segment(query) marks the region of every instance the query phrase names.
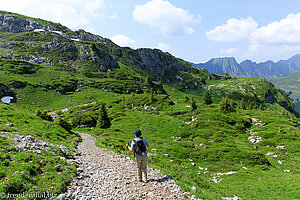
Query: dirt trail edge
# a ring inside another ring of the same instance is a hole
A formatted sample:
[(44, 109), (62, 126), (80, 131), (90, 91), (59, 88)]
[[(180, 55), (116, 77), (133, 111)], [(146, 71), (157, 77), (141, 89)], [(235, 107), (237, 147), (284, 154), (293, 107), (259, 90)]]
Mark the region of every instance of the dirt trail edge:
[(78, 147), (79, 156), (76, 157), (76, 161), (79, 165), (77, 169), (79, 176), (74, 178), (67, 191), (67, 194), (63, 195), (63, 199), (84, 199), (115, 200), (119, 200), (156, 199), (184, 199), (184, 193), (175, 183), (175, 181), (166, 176), (162, 175), (159, 170), (152, 169), (148, 167), (148, 183), (141, 183), (136, 181), (136, 170), (134, 161), (122, 154), (117, 154), (113, 152), (99, 147), (95, 145), (96, 140), (95, 138), (87, 134), (80, 133), (82, 140)]

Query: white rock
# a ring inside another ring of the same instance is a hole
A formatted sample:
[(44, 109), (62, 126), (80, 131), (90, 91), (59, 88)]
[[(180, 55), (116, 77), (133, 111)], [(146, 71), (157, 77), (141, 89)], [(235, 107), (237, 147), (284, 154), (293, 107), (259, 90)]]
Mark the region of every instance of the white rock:
[(196, 192), (197, 188), (194, 186), (191, 188), (193, 192)]
[(276, 149), (281, 150), (285, 149), (285, 145), (278, 145), (276, 148)]

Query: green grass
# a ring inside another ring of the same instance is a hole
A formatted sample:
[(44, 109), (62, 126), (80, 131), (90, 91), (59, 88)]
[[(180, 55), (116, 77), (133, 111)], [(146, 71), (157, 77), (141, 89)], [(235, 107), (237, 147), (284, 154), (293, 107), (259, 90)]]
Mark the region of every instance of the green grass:
[[(150, 142), (149, 155), (150, 166), (161, 169), (165, 173), (174, 178), (184, 190), (191, 191), (192, 186), (198, 187), (196, 194), (199, 198), (210, 199), (217, 199), (223, 196), (231, 197), (235, 195), (247, 199), (295, 199), (299, 193), (296, 189), (299, 182), (299, 147), (297, 143), (299, 137), (298, 120), (280, 107), (270, 106), (266, 111), (256, 110), (238, 110), (234, 113), (225, 114), (220, 111), (217, 104), (206, 106), (201, 105), (198, 100), (198, 109), (193, 113), (185, 107), (184, 93), (178, 92), (175, 98), (175, 90), (171, 99), (176, 105), (162, 107), (160, 111), (147, 111), (140, 109), (121, 110), (122, 102), (118, 105), (110, 104), (112, 108), (108, 113), (113, 118), (112, 125), (109, 129), (78, 129), (92, 134), (98, 138), (98, 145), (103, 147), (112, 149), (120, 153), (131, 154), (125, 149), (125, 144), (133, 138), (133, 130), (141, 127), (144, 137)], [(235, 127), (240, 123), (249, 123), (250, 117), (260, 119), (267, 124), (263, 127), (257, 126), (253, 123), (247, 128), (256, 130), (263, 138), (263, 142), (253, 145), (246, 139), (250, 136), (242, 129)], [(235, 175), (224, 175), (222, 182), (217, 184), (210, 181), (213, 173), (236, 171)], [(207, 173), (198, 175), (199, 167), (208, 168)], [(269, 152), (275, 152), (279, 157), (275, 158), (264, 155)], [(286, 145), (286, 150), (282, 151), (276, 149), (276, 145)], [(197, 117), (197, 121), (188, 125), (184, 122), (191, 122), (192, 116)], [(285, 194), (283, 185), (290, 185)], [(277, 160), (284, 160), (284, 164), (280, 165)], [(262, 180), (257, 182), (258, 173)], [(245, 171), (242, 167), (247, 167), (250, 171)], [(283, 172), (285, 170), (291, 170), (291, 173)], [(266, 161), (272, 165), (265, 166)], [(205, 146), (194, 146), (201, 143)], [(162, 154), (170, 154), (168, 158)], [(153, 147), (157, 151), (150, 151)], [(191, 165), (192, 161), (196, 166)]]
[[(119, 72), (104, 77), (88, 78), (75, 73), (70, 73), (43, 66), (35, 73), (22, 75), (14, 74), (6, 74), (5, 71), (0, 71), (3, 83), (18, 80), (32, 84), (22, 89), (14, 90), (18, 97), (18, 103), (12, 107), (15, 113), (26, 113), (31, 116), (33, 121), (28, 124), (17, 126), (24, 135), (34, 133), (38, 139), (51, 141), (59, 144), (62, 140), (64, 145), (75, 144), (65, 139), (68, 133), (56, 131), (57, 126), (52, 122), (42, 121), (33, 114), (36, 109), (47, 110), (59, 110), (63, 108), (70, 108), (69, 112), (63, 113), (61, 117), (72, 122), (84, 110), (86, 116), (98, 117), (98, 104), (88, 104), (94, 102), (106, 103), (106, 107), (109, 107), (108, 114), (111, 119), (112, 126), (108, 129), (92, 128), (79, 128), (73, 129), (89, 133), (97, 137), (97, 145), (107, 148), (132, 156), (125, 146), (134, 137), (133, 132), (136, 128), (140, 128), (150, 144), (149, 153), (149, 163), (151, 167), (157, 168), (174, 179), (185, 190), (205, 199), (218, 199), (224, 196), (232, 197), (234, 195), (247, 199), (260, 199), (285, 198), (293, 199), (298, 196), (297, 187), (299, 176), (299, 139), (298, 120), (295, 116), (276, 104), (277, 100), (287, 98), (261, 79), (254, 79), (214, 80), (207, 83), (207, 87), (212, 84), (210, 92), (214, 103), (210, 105), (203, 105), (202, 100), (202, 95), (204, 88), (186, 91), (176, 89), (176, 87), (164, 86), (168, 96), (160, 94), (122, 94), (107, 92), (89, 85), (84, 89), (63, 94), (56, 90), (47, 89), (44, 85), (54, 80), (65, 80), (71, 77), (80, 80), (80, 84), (85, 84), (91, 82), (117, 81), (120, 76), (126, 75), (126, 66), (122, 66)], [(243, 110), (236, 108), (236, 112), (224, 113), (220, 110), (219, 103), (222, 97), (228, 94), (237, 106), (241, 98), (252, 99), (254, 93), (258, 94), (263, 109)], [(262, 142), (254, 145), (247, 140), (249, 136), (246, 129), (253, 129), (263, 138)], [(221, 183), (215, 184), (211, 179), (213, 173), (236, 171), (238, 173), (231, 175), (224, 175)], [(273, 105), (263, 102), (263, 94), (270, 89), (273, 91), (276, 100)], [(267, 124), (263, 127), (256, 126), (249, 118), (258, 118)], [(194, 97), (198, 108), (193, 112), (189, 106)], [(281, 183), (291, 186), (283, 196), (283, 189), (279, 190)], [(268, 151), (278, 154), (277, 158), (265, 155)], [(285, 151), (275, 149), (277, 145), (286, 145)], [(246, 88), (247, 92), (238, 94), (240, 87)], [(44, 178), (40, 177), (41, 182), (35, 182), (43, 188)], [(65, 183), (52, 191), (62, 191)], [(192, 186), (198, 187), (196, 193), (191, 190)], [(262, 181), (256, 181), (258, 174), (262, 177)], [(54, 182), (60, 179), (53, 173)], [(207, 168), (206, 173), (198, 167)], [(283, 160), (283, 165), (278, 164), (278, 160)], [(241, 167), (248, 167), (248, 172)], [(291, 169), (290, 173), (282, 172)], [(162, 156), (169, 153), (170, 157)], [(45, 131), (41, 134), (40, 130), (50, 130)], [(32, 184), (29, 179), (27, 184)], [(198, 118), (192, 122), (192, 118)]]
[[(60, 158), (63, 156), (71, 156), (77, 146), (77, 142), (76, 141), (80, 139), (80, 136), (74, 133), (70, 133), (53, 122), (42, 120), (33, 113), (12, 105), (0, 104), (0, 132), (7, 132), (8, 135), (0, 137), (0, 150), (1, 154), (0, 159), (1, 163), (0, 168), (0, 193), (10, 194), (31, 193), (41, 193), (48, 192), (54, 194), (58, 194), (62, 192), (68, 183), (76, 173), (76, 169), (74, 165), (69, 164), (64, 160)], [(39, 140), (65, 146), (69, 148), (69, 153), (63, 152), (57, 147), (51, 147), (51, 151), (42, 150), (41, 155), (19, 150), (14, 143), (10, 141), (12, 137), (17, 134), (26, 136), (31, 135)], [(57, 172), (54, 167), (59, 164), (65, 169), (61, 172)], [(12, 128), (6, 124), (13, 124)]]
[[(149, 165), (160, 170), (175, 179), (182, 189), (190, 192), (200, 198), (209, 199), (219, 199), (223, 196), (231, 197), (235, 195), (245, 199), (295, 199), (299, 194), (297, 186), (299, 181), (299, 129), (300, 123), (294, 115), (277, 104), (283, 102), (290, 103), (287, 97), (266, 80), (254, 78), (245, 79), (212, 80), (206, 82), (205, 86), (194, 89), (185, 90), (181, 85), (170, 86), (163, 85), (167, 94), (156, 94), (154, 89), (159, 84), (153, 84), (153, 88), (143, 90), (144, 94), (121, 94), (118, 86), (126, 82), (133, 87), (147, 87), (144, 78), (124, 64), (120, 64), (120, 69), (107, 73), (100, 72), (88, 77), (81, 74), (57, 70), (53, 67), (39, 65), (35, 73), (21, 75), (13, 71), (9, 72), (7, 68), (2, 68), (0, 82), (8, 85), (16, 80), (29, 83), (25, 88), (13, 90), (17, 96), (17, 104), (7, 105), (2, 104), (1, 125), (2, 130), (23, 135), (34, 135), (37, 139), (64, 145), (73, 150), (76, 146), (76, 134), (70, 133), (58, 126), (56, 122), (47, 122), (34, 115), (35, 109), (57, 111), (66, 108), (70, 109), (66, 112), (61, 112), (59, 117), (73, 123), (74, 130), (90, 133), (97, 138), (97, 145), (132, 156), (125, 145), (134, 138), (133, 131), (137, 128), (141, 128), (144, 137), (150, 142), (149, 155)], [(21, 157), (31, 156), (18, 153), (13, 151), (11, 158), (3, 160), (3, 182), (6, 178), (19, 187), (18, 191), (44, 191), (47, 185), (53, 192), (60, 193), (74, 174), (75, 168), (54, 156), (45, 152), (41, 155), (32, 155), (32, 164), (21, 165)], [(76, 124), (78, 116), (93, 117), (96, 121), (99, 116), (99, 103), (106, 103), (107, 111), (112, 123), (109, 129), (91, 128), (79, 128), (81, 124)], [(225, 113), (221, 110), (219, 103), (224, 96), (228, 96), (236, 112)], [(254, 145), (248, 141), (248, 129), (253, 129), (263, 138), (262, 142)], [(222, 176), (223, 180), (217, 184), (211, 181), (213, 173), (236, 171), (236, 174)], [(209, 87), (213, 103), (204, 106), (202, 94)], [(250, 103), (259, 104), (253, 109), (239, 109), (238, 105), (243, 98), (248, 108)], [(58, 162), (66, 169), (66, 173), (59, 174), (52, 169)], [(77, 83), (76, 89), (69, 92), (62, 92), (73, 80)], [(261, 127), (252, 122), (250, 118), (258, 118), (267, 125)], [(50, 167), (35, 165), (42, 159), (48, 162)], [(17, 175), (15, 180), (12, 176), (14, 170), (18, 171), (22, 170), (26, 175)], [(196, 102), (197, 108), (194, 112), (190, 106), (193, 98)], [(111, 92), (104, 92), (102, 83), (112, 88)], [(264, 97), (271, 94), (273, 99), (269, 103), (265, 101)], [(276, 145), (286, 145), (285, 151), (276, 149)], [(277, 153), (277, 158), (265, 155), (269, 152)], [(279, 187), (283, 183), (291, 186), (285, 190)], [(2, 140), (3, 151), (8, 153), (4, 146), (9, 140)], [(21, 179), (25, 184), (21, 187), (16, 184)], [(12, 122), (16, 129), (5, 125)], [(192, 186), (198, 187), (196, 193), (191, 190)], [(1, 191), (5, 191), (6, 180)], [(282, 165), (278, 164), (278, 160), (284, 161)], [(262, 181), (257, 181), (258, 176), (262, 177)], [(199, 166), (208, 170), (199, 170)], [(285, 174), (284, 170), (292, 170)], [(30, 175), (33, 169), (35, 175)], [(169, 158), (163, 155), (170, 154)], [(199, 77), (204, 76), (200, 72)], [(248, 171), (242, 168), (247, 167)]]

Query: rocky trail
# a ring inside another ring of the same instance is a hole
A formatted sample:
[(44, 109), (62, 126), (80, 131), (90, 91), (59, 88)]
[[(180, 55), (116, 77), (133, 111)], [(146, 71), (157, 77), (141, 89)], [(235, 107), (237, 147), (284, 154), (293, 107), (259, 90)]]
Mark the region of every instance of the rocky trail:
[(148, 167), (148, 183), (138, 182), (136, 179), (136, 170), (134, 161), (122, 154), (117, 154), (113, 152), (96, 146), (96, 139), (87, 134), (81, 134), (83, 141), (78, 145), (79, 156), (76, 156), (76, 162), (79, 164), (78, 171), (79, 176), (74, 178), (71, 184), (68, 188), (67, 193), (60, 195), (59, 199), (88, 199), (111, 200), (126, 200), (149, 199), (153, 200), (162, 199), (184, 199), (184, 192), (175, 183), (175, 181), (166, 176), (162, 175), (160, 171)]

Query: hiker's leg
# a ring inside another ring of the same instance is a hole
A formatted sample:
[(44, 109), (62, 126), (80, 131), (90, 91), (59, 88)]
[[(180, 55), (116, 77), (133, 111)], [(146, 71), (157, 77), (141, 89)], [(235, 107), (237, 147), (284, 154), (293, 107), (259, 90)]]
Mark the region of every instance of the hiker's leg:
[(142, 165), (142, 157), (136, 157), (136, 161), (137, 173), (137, 179), (138, 181), (142, 181), (142, 169), (141, 171)]
[(144, 182), (147, 182), (147, 156), (143, 156), (142, 159), (142, 164), (141, 162), (142, 166), (141, 167), (142, 169)]

